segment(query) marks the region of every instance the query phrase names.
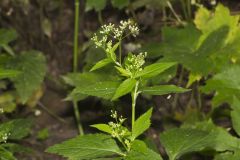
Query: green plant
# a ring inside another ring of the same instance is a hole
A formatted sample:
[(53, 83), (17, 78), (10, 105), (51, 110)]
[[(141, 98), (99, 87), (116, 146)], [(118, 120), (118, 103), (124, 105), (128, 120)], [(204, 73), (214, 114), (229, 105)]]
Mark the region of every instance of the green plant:
[[(17, 33), (13, 30), (4, 29), (0, 29), (0, 46), (1, 50), (0, 55), (0, 81), (1, 85), (0, 90), (1, 93), (0, 98), (0, 114), (6, 113), (10, 113), (14, 111), (18, 104), (23, 104), (32, 107), (36, 106), (39, 96), (37, 100), (31, 99), (35, 91), (37, 93), (44, 78), (46, 71), (45, 57), (41, 53), (37, 51), (24, 51), (19, 54), (15, 54), (15, 51), (10, 47), (9, 43), (16, 39)], [(0, 124), (0, 159), (16, 160), (15, 153), (28, 153), (32, 150), (30, 149), (18, 144), (18, 142), (29, 134), (32, 124), (30, 120), (26, 119), (14, 119)], [(13, 84), (15, 88), (8, 88), (8, 84)]]
[[(78, 68), (78, 55), (79, 53), (78, 44), (79, 46), (78, 41), (79, 23), (79, 18), (80, 20), (79, 14), (80, 4), (79, 0), (76, 0), (75, 3), (75, 19), (74, 23), (75, 21), (74, 32), (74, 41), (73, 58), (73, 72), (77, 72)], [(80, 134), (83, 135), (84, 133), (82, 125), (80, 121), (80, 114), (77, 103), (78, 101), (75, 99), (73, 99), (73, 104), (75, 117), (77, 122), (78, 129)]]
[(7, 159), (8, 160), (16, 160), (15, 156), (13, 155), (16, 153), (31, 153), (32, 151), (31, 149), (18, 144), (17, 142), (25, 137), (29, 134), (32, 124), (30, 120), (24, 119), (17, 119), (13, 120), (3, 123), (0, 124), (0, 159), (3, 160)]
[[(175, 65), (174, 62), (155, 63), (145, 66), (145, 61), (146, 53), (140, 53), (137, 55), (129, 52), (122, 62), (122, 45), (124, 38), (125, 38), (131, 35), (135, 37), (138, 35), (139, 31), (137, 25), (130, 20), (127, 21), (121, 21), (119, 26), (110, 23), (109, 25), (103, 25), (99, 33), (94, 35), (92, 39), (95, 43), (96, 47), (102, 48), (106, 54), (106, 58), (100, 61), (93, 66), (91, 70), (92, 73), (84, 73), (75, 77), (68, 79), (74, 83), (78, 82), (76, 79), (80, 80), (84, 83), (74, 84), (77, 86), (71, 94), (72, 97), (82, 95), (96, 96), (114, 101), (131, 92), (132, 102), (132, 117), (131, 129), (129, 129), (123, 125), (126, 119), (118, 115), (116, 111), (112, 111), (111, 117), (115, 119), (115, 122), (110, 122), (107, 124), (96, 124), (91, 126), (108, 134), (93, 134), (81, 136), (54, 146), (50, 147), (47, 151), (51, 153), (55, 153), (71, 159), (97, 159), (109, 157), (117, 157), (120, 159), (162, 159), (160, 155), (149, 149), (145, 143), (137, 138), (150, 127), (150, 120), (152, 112), (152, 109), (150, 109), (136, 120), (135, 115), (136, 105), (139, 94), (156, 95), (162, 95), (172, 93), (179, 93), (188, 91), (189, 90), (172, 85), (161, 85), (149, 86), (149, 79), (158, 75), (167, 69)], [(112, 76), (101, 75), (97, 74), (96, 70), (104, 69), (106, 66), (110, 66), (118, 74), (114, 81), (105, 81)], [(118, 50), (118, 57), (116, 54)]]
[[(17, 104), (25, 104), (33, 107), (38, 100), (34, 102), (31, 102), (33, 95), (37, 92), (41, 92), (40, 87), (41, 89), (41, 84), (43, 80), (46, 73), (46, 61), (44, 56), (38, 51), (23, 51), (19, 54), (15, 54), (15, 51), (8, 44), (13, 41), (17, 38), (17, 33), (13, 30), (4, 29), (0, 29), (0, 40), (1, 38), (0, 45), (1, 49), (0, 56), (0, 76), (1, 88), (0, 88), (2, 92), (0, 96), (0, 105), (4, 112), (12, 112), (16, 108)], [(14, 89), (10, 89), (6, 91), (7, 85), (14, 83)]]

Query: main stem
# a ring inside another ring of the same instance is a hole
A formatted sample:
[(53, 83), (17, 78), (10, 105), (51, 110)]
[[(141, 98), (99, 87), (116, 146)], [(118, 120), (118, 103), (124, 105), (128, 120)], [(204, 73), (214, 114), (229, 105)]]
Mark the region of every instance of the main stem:
[[(80, 4), (79, 0), (75, 0), (75, 19), (74, 23), (75, 21), (74, 30), (74, 43), (73, 60), (73, 72), (77, 72), (78, 66), (78, 40), (79, 24), (79, 12)], [(77, 100), (74, 99), (73, 102), (74, 112), (78, 128), (80, 135), (83, 135), (84, 133), (82, 125), (80, 121), (80, 113), (78, 107)]]
[(139, 81), (136, 82), (138, 83), (136, 83), (134, 91), (132, 93), (132, 130), (133, 132), (133, 127), (135, 123), (135, 110), (136, 102), (139, 92), (138, 94), (138, 89)]

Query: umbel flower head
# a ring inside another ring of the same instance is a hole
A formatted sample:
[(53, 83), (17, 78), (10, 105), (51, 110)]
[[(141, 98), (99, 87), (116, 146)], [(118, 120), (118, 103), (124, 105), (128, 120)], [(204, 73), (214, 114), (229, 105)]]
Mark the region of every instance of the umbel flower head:
[(95, 43), (96, 47), (98, 47), (102, 48), (106, 50), (110, 50), (112, 47), (112, 40), (120, 41), (128, 36), (131, 36), (136, 37), (139, 33), (139, 29), (136, 23), (135, 24), (132, 20), (128, 20), (126, 21), (120, 21), (120, 22), (119, 26), (115, 25), (116, 24), (109, 23), (108, 25), (104, 25), (102, 26), (100, 32), (99, 30), (99, 35), (95, 34), (94, 35), (91, 40)]

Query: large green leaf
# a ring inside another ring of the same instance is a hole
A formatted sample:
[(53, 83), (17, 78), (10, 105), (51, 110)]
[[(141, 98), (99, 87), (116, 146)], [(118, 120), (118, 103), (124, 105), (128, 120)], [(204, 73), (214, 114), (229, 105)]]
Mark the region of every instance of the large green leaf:
[(187, 26), (183, 28), (169, 27), (163, 27), (162, 32), (163, 43), (151, 43), (147, 44), (144, 48), (150, 55), (149, 56), (154, 58), (157, 57), (164, 56), (164, 59), (170, 60), (175, 60), (175, 62), (184, 62), (184, 60), (188, 55), (193, 54), (193, 52), (197, 49), (198, 45), (198, 41), (202, 33), (198, 30), (192, 25)]
[(215, 93), (212, 103), (215, 106), (222, 104), (220, 103), (228, 102), (230, 105), (233, 101), (233, 97), (240, 97), (240, 66), (236, 65), (231, 67), (225, 69), (225, 70), (220, 73), (217, 74), (207, 81), (205, 86), (203, 86), (201, 90), (206, 93), (213, 92), (215, 91)]
[(126, 95), (126, 94), (131, 92), (135, 86), (136, 84), (136, 80), (134, 79), (128, 78), (130, 79), (127, 79), (120, 84), (115, 93), (112, 99), (113, 100), (115, 100), (124, 95)]
[(93, 84), (82, 86), (77, 86), (73, 91), (71, 94), (73, 95), (81, 93), (82, 94), (91, 96), (95, 96), (100, 97), (106, 99), (111, 99), (116, 91), (120, 83), (118, 82), (108, 81), (104, 81), (102, 82), (96, 82)]
[(148, 148), (146, 144), (142, 141), (138, 140), (135, 140), (132, 145), (131, 150), (124, 159), (125, 160), (162, 160), (162, 157), (157, 153)]
[(135, 76), (133, 77), (136, 78), (140, 77), (145, 78), (150, 78), (156, 76), (169, 68), (176, 64), (177, 63), (169, 62), (164, 62), (160, 63), (155, 63), (147, 66), (141, 71), (137, 72)]
[(214, 124), (207, 122), (202, 122), (192, 127), (184, 128), (178, 128), (167, 131), (160, 135), (160, 139), (167, 152), (170, 159), (171, 160), (175, 160), (188, 153), (197, 152), (205, 150), (214, 150), (223, 152), (224, 151), (233, 151), (239, 149), (240, 145), (240, 140), (232, 136), (225, 130), (219, 127), (214, 126)]
[(67, 75), (63, 76), (64, 81), (68, 84), (72, 86), (79, 87), (80, 87), (96, 83), (96, 82), (107, 81), (117, 81), (118, 79), (118, 77), (110, 74), (102, 73), (84, 72), (82, 73), (68, 73)]
[(15, 86), (19, 97), (21, 98), (21, 102), (24, 103), (28, 100), (33, 93), (35, 91), (38, 89), (43, 81), (44, 77), (46, 73), (46, 61), (44, 56), (40, 53), (36, 51), (31, 51), (27, 52), (24, 52), (20, 55), (15, 57), (7, 64), (7, 68), (21, 71), (21, 74), (18, 74), (18, 76), (11, 78), (14, 83)]
[(233, 103), (231, 105), (232, 110), (231, 113), (231, 119), (233, 127), (237, 134), (240, 136), (240, 100), (235, 97), (234, 96)]
[(114, 139), (113, 139), (109, 136), (102, 134), (88, 134), (90, 135), (79, 136), (75, 138), (66, 141), (60, 144), (55, 145), (47, 149), (47, 152), (57, 154), (67, 158), (69, 158), (69, 160), (89, 160), (97, 158), (102, 158), (111, 156), (116, 155), (124, 155), (116, 143)]
[(94, 9), (96, 10), (94, 11), (100, 11), (104, 9), (106, 5), (106, 2), (108, 1), (104, 0), (87, 0), (86, 3), (86, 9), (84, 10), (88, 11)]
[(160, 86), (156, 86), (146, 87), (142, 88), (141, 91), (143, 94), (156, 95), (163, 95), (173, 93), (181, 93), (189, 91), (189, 89), (187, 89), (175, 86), (176, 85), (158, 85)]
[(145, 113), (138, 118), (135, 122), (133, 126), (132, 133), (132, 137), (131, 137), (133, 141), (135, 139), (150, 127), (151, 123), (150, 119), (152, 114), (152, 108), (150, 109)]
[[(84, 88), (87, 86), (93, 85), (97, 82), (108, 81), (114, 81), (118, 80), (118, 78), (110, 74), (86, 72), (84, 73), (70, 73), (65, 76), (63, 76), (64, 81), (68, 84), (75, 87), (80, 88)], [(69, 94), (66, 100), (73, 100), (71, 99), (80, 100), (84, 99), (89, 96), (81, 93), (76, 93), (72, 92), (74, 93)]]

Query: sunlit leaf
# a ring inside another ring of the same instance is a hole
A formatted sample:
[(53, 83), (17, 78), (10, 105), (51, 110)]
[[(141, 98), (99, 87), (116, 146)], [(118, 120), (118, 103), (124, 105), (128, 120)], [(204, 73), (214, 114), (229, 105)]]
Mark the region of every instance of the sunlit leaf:
[(134, 79), (128, 78), (130, 79), (127, 79), (120, 84), (115, 93), (112, 99), (113, 100), (115, 100), (124, 95), (126, 95), (126, 94), (131, 92), (136, 84), (136, 80)]

